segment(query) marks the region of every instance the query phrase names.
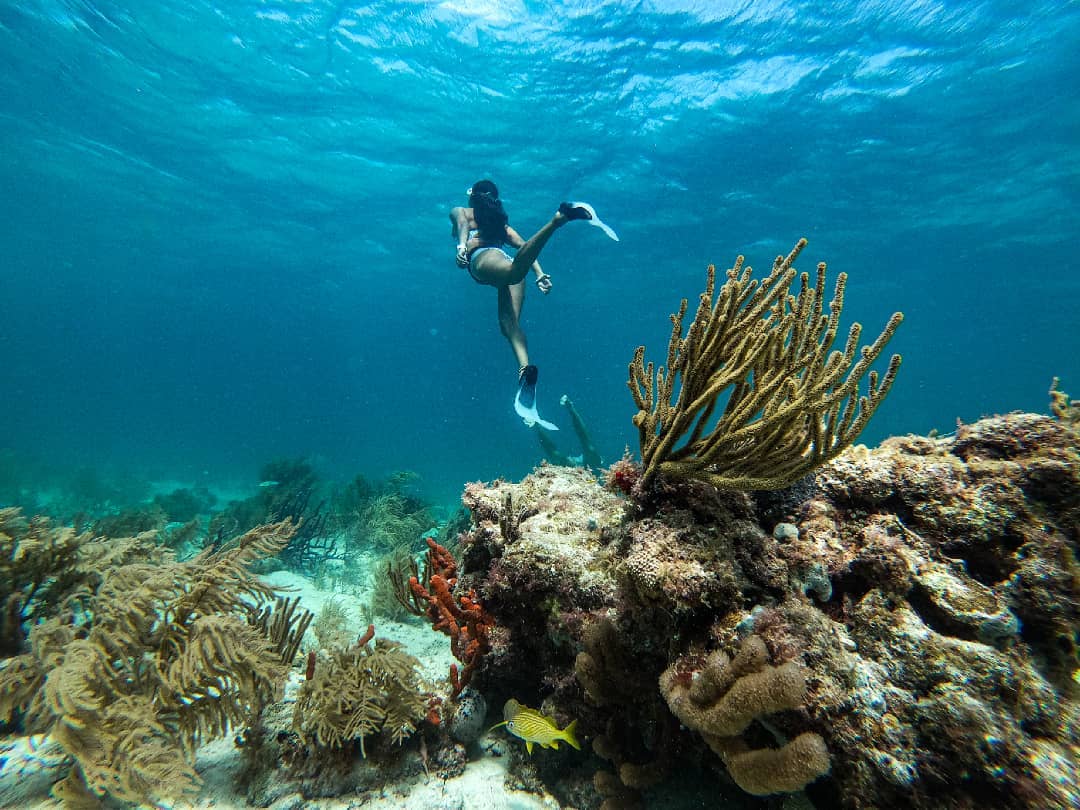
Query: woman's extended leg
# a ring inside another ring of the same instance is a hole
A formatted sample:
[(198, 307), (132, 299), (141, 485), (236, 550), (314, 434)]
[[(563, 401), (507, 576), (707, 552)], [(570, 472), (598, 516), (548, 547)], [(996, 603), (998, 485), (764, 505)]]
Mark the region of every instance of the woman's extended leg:
[(499, 323), (501, 331), (510, 344), (519, 366), (518, 379), (518, 393), (515, 399), (515, 408), (519, 414), (528, 419), (530, 424), (535, 421), (542, 422), (535, 412), (535, 389), (538, 377), (538, 368), (530, 364), (525, 333), (520, 326), (520, 316), (524, 295), (524, 281), (498, 288)]
[(574, 404), (567, 395), (563, 395), (559, 402), (566, 408), (570, 415), (574, 429), (576, 433), (582, 449), (582, 456), (584, 466), (599, 470), (602, 466), (602, 460), (583, 421)]

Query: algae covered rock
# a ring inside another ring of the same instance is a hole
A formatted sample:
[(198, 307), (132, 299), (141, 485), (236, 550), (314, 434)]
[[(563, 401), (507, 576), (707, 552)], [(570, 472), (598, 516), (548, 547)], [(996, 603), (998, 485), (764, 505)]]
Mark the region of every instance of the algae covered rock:
[(449, 733), (452, 738), (463, 745), (468, 746), (477, 741), (484, 731), (484, 724), (487, 711), (487, 704), (482, 694), (474, 689), (466, 688), (461, 693), (455, 702), (449, 722)]
[[(515, 698), (579, 719), (579, 728), (618, 769), (596, 778), (604, 796), (641, 796), (632, 784), (637, 768), (664, 775), (690, 763), (715, 769), (718, 802), (740, 795), (728, 776), (759, 793), (769, 786), (750, 777), (769, 768), (744, 755), (750, 751), (804, 753), (830, 763), (827, 774), (808, 783), (805, 794), (820, 808), (1049, 808), (1078, 806), (1080, 628), (1080, 454), (1076, 432), (1048, 417), (1013, 413), (962, 426), (953, 437), (897, 437), (874, 449), (854, 447), (821, 469), (797, 497), (766, 502), (685, 482), (651, 488), (648, 503), (621, 499), (603, 490), (586, 472), (543, 467), (520, 483), (471, 484), (464, 497), (475, 522), (464, 538), (464, 573), (496, 619), (496, 648), (480, 674), (479, 688), (512, 691)], [(723, 657), (734, 660), (748, 637), (757, 637), (769, 668), (802, 672), (806, 692), (764, 717), (755, 717), (725, 747), (672, 711), (657, 684), (665, 671), (667, 695), (691, 688)]]

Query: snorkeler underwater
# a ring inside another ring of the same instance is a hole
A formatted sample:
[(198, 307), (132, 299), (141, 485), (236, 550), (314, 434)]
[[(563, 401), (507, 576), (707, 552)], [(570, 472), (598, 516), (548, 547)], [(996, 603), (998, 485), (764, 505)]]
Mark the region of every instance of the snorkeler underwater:
[(1080, 407), (1080, 359), (1071, 330), (1080, 289), (1060, 261), (1073, 247), (1079, 17), (1068, 4), (918, 4), (857, 0), (828, 4), (414, 2), (124, 5), (12, 0), (0, 14), (0, 193), (3, 276), (0, 315), (0, 808), (90, 807), (563, 810), (735, 808), (1063, 810), (1080, 806)]
[[(519, 365), (517, 391), (513, 403), (515, 412), (529, 428), (537, 424), (545, 431), (558, 431), (558, 426), (540, 417), (537, 409), (536, 392), (539, 370), (529, 359), (526, 336), (519, 324), (525, 291), (524, 279), (529, 271), (534, 272), (537, 289), (546, 296), (554, 286), (550, 274), (543, 272), (538, 260), (540, 253), (557, 229), (571, 221), (584, 221), (599, 228), (613, 241), (620, 241), (614, 231), (600, 219), (591, 205), (583, 202), (562, 202), (550, 220), (527, 240), (511, 227), (495, 182), (486, 179), (477, 181), (468, 190), (468, 207), (455, 206), (449, 213), (456, 245), (456, 262), (478, 284), (494, 287), (497, 292), (498, 320), (502, 333), (509, 343)], [(517, 250), (512, 257), (505, 249), (504, 245)]]

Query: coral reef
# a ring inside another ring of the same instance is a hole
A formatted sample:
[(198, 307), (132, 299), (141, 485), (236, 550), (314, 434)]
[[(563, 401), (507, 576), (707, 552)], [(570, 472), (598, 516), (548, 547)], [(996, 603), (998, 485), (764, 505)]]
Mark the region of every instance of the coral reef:
[(261, 469), (259, 489), (255, 495), (229, 504), (211, 519), (209, 532), (211, 545), (218, 545), (254, 525), (288, 518), (298, 525), (292, 541), (278, 556), (280, 563), (321, 583), (335, 579), (336, 590), (347, 590), (345, 583), (355, 580), (367, 570), (363, 558), (374, 549), (380, 553), (391, 552), (402, 546), (415, 546), (422, 535), (435, 524), (430, 506), (407, 489), (416, 477), (414, 473), (398, 472), (379, 482), (370, 482), (361, 475), (344, 485), (331, 484), (321, 480), (309, 462), (294, 459), (271, 462)]
[(177, 488), (168, 493), (161, 493), (154, 496), (153, 503), (163, 511), (168, 521), (186, 523), (200, 515), (209, 513), (216, 502), (216, 497), (204, 486), (193, 488)]
[(29, 633), (30, 651), (7, 659), (0, 670), (0, 717), (19, 721), (26, 733), (49, 733), (74, 763), (67, 777), (53, 787), (54, 795), (67, 803), (90, 806), (105, 796), (128, 802), (165, 802), (196, 792), (200, 781), (193, 765), (195, 747), (201, 742), (247, 725), (278, 695), (307, 618), (295, 614), (295, 602), (279, 602), (283, 615), (258, 609), (275, 593), (247, 570), (255, 560), (277, 552), (289, 541), (294, 526), (281, 523), (256, 528), (217, 552), (208, 551), (187, 562), (128, 562), (113, 566), (102, 564), (97, 575), (55, 606), (54, 616), (34, 625)]
[[(798, 272), (791, 266), (807, 243), (802, 238), (787, 256), (777, 256), (770, 274), (759, 283), (739, 255), (713, 301), (716, 268), (709, 266), (707, 284), (685, 338), (681, 334), (687, 299), (671, 317), (673, 328), (665, 366), (644, 365), (644, 346), (638, 348), (629, 368), (629, 386), (639, 410), (633, 421), (638, 428), (643, 470), (639, 486), (646, 489), (656, 475), (700, 478), (722, 489), (777, 489), (788, 486), (852, 444), (892, 386), (901, 357), (894, 354), (881, 381), (871, 367), (903, 319), (895, 312), (875, 342), (859, 350), (860, 324), (852, 325), (843, 351), (831, 351), (837, 335), (847, 276), (840, 273), (829, 309), (825, 315), (825, 263), (818, 263), (816, 285), (811, 287), (808, 273), (802, 273), (797, 297), (788, 292)], [(863, 376), (868, 376), (867, 394), (857, 393)]]
[[(458, 587), (474, 588), (495, 622), (489, 650), (472, 681), (492, 701), (508, 695), (560, 717), (579, 717), (581, 732), (618, 773), (598, 772), (593, 804), (633, 806), (654, 781), (686, 765), (715, 770), (718, 802), (742, 795), (800, 788), (821, 808), (1067, 808), (1079, 804), (1077, 754), (1080, 749), (1080, 563), (1080, 439), (1067, 422), (1032, 414), (1009, 414), (960, 425), (954, 436), (892, 438), (876, 449), (851, 447), (783, 497), (767, 499), (716, 489), (692, 478), (658, 481), (645, 500), (632, 501), (602, 487), (585, 471), (543, 465), (520, 483), (469, 484), (463, 498), (475, 525), (462, 539)], [(563, 769), (539, 772), (556, 794)]]
[(210, 520), (208, 544), (215, 549), (255, 526), (289, 520), (295, 525), (292, 538), (276, 557), (280, 564), (312, 576), (329, 562), (343, 560), (330, 527), (330, 511), (327, 507), (328, 497), (323, 493), (324, 488), (313, 468), (308, 462), (298, 459), (282, 459), (265, 464), (259, 471), (259, 490), (255, 496), (231, 502)]

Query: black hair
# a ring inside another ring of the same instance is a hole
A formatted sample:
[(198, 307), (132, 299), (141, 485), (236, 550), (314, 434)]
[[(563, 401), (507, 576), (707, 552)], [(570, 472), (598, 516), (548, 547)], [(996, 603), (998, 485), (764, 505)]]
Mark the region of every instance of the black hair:
[(486, 242), (503, 243), (506, 238), (506, 227), (508, 223), (508, 217), (501, 203), (497, 186), (492, 181), (484, 179), (473, 184), (469, 199), (481, 238)]

